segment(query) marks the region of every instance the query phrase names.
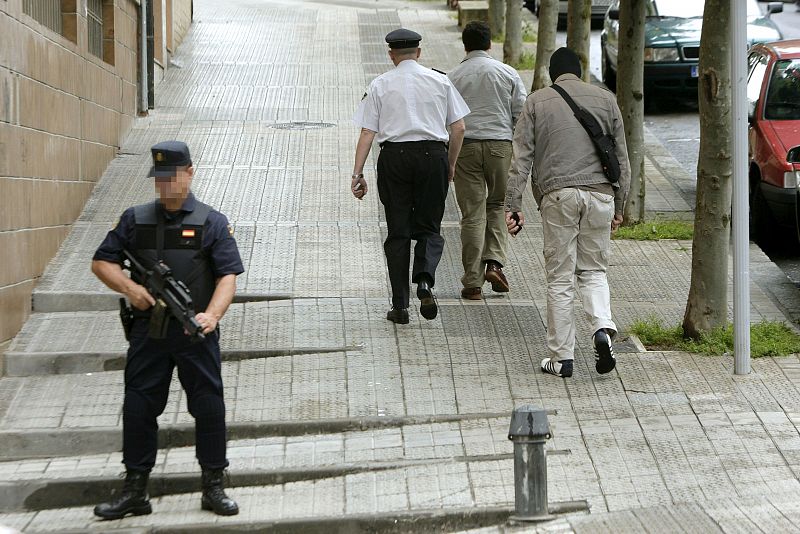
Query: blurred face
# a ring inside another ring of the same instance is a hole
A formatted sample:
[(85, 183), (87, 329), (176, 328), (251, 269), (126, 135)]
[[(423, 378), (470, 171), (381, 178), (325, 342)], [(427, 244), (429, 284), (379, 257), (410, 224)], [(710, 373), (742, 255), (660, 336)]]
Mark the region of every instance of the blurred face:
[(178, 168), (175, 175), (170, 177), (155, 177), (155, 186), (162, 203), (166, 205), (176, 205), (180, 208), (180, 204), (188, 196), (193, 175), (193, 168), (192, 166)]

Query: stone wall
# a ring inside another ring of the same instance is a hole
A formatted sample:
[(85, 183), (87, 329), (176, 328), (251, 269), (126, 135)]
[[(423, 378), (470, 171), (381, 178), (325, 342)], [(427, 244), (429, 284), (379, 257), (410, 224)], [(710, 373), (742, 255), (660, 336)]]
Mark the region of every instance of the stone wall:
[(60, 33), (42, 24), (24, 12), (23, 0), (0, 0), (0, 252), (0, 343), (14, 336), (29, 314), (34, 283), (67, 234), (70, 225), (80, 213), (92, 189), (112, 159), (136, 117), (138, 5), (134, 0), (106, 0), (102, 2), (103, 38), (101, 58), (89, 52), (87, 0), (61, 0), (62, 26)]

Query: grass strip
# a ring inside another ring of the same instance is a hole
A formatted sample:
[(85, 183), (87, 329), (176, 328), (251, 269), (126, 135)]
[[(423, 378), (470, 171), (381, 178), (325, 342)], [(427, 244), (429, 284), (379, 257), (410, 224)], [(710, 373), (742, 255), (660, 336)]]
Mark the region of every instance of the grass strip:
[[(650, 350), (673, 350), (710, 355), (734, 354), (733, 328), (731, 324), (717, 328), (705, 334), (697, 341), (684, 338), (682, 326), (666, 327), (657, 317), (634, 321), (629, 330), (639, 337), (644, 346)], [(751, 357), (776, 356), (786, 356), (800, 352), (800, 336), (784, 323), (772, 321), (751, 324)]]
[(693, 222), (680, 220), (656, 220), (654, 221), (649, 221), (629, 226), (622, 226), (612, 235), (613, 239), (646, 240), (677, 239), (678, 240), (691, 240), (693, 237)]

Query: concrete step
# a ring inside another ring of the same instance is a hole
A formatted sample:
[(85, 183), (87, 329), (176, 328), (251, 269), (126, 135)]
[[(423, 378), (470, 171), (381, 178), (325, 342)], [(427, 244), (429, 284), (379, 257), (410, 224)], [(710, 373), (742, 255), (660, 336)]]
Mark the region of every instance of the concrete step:
[[(88, 311), (118, 311), (120, 294), (109, 291), (69, 291), (47, 290), (35, 290), (32, 297), (33, 312), (40, 313)], [(233, 303), (245, 303), (287, 300), (292, 298), (290, 293), (283, 292), (271, 293), (257, 293), (237, 292), (233, 299)]]
[[(508, 418), (508, 413), (477, 413), (469, 414), (392, 417), (370, 417), (306, 420), (260, 421), (251, 422), (227, 421), (228, 440), (256, 439), (271, 437), (299, 436), (320, 433), (332, 434), (350, 431), (401, 428), (411, 425), (430, 425), (453, 424), (464, 422), (480, 422), (495, 418)], [(0, 430), (0, 440), (4, 445), (0, 451), (0, 457), (3, 461), (99, 454), (120, 451), (122, 446), (121, 427), (115, 425), (106, 427)], [(195, 436), (193, 423), (173, 425), (161, 425), (159, 429), (159, 449), (165, 449), (194, 445)], [(556, 411), (548, 411), (552, 416)]]
[[(8, 515), (0, 515), (0, 521), (27, 533), (50, 532), (58, 525), (57, 531), (64, 533), (103, 532), (123, 532), (127, 534), (222, 532), (264, 532), (294, 534), (300, 532), (306, 534), (432, 532), (446, 532), (505, 524), (513, 512), (513, 505), (455, 507), (444, 505), (438, 508), (418, 507), (383, 512), (361, 513), (343, 513), (338, 507), (322, 514), (312, 514), (313, 502), (304, 501), (295, 506), (293, 513), (266, 513), (271, 504), (281, 507), (280, 503), (270, 503), (278, 492), (271, 488), (256, 488), (243, 497), (238, 497), (239, 515), (228, 517), (216, 516), (200, 509), (200, 493), (151, 499), (154, 511), (151, 515), (125, 518), (117, 521), (102, 521), (92, 515), (92, 507), (64, 508), (50, 511)], [(579, 502), (566, 510), (585, 508), (585, 503)], [(290, 488), (293, 493), (303, 490)], [(299, 495), (300, 500), (309, 496)], [(301, 507), (308, 507), (304, 514)]]

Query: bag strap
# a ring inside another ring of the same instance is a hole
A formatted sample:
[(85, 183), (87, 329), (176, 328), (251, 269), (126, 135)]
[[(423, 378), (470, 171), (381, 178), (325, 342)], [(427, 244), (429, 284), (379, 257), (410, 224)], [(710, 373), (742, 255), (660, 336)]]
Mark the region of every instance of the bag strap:
[(572, 110), (575, 116), (593, 140), (597, 137), (604, 135), (604, 131), (596, 118), (584, 109), (580, 107), (564, 89), (558, 85), (554, 83), (551, 87), (558, 92), (567, 103)]
[(578, 115), (578, 112), (582, 110), (575, 102), (569, 94), (561, 87), (553, 82), (552, 87), (555, 91), (559, 93), (569, 106), (572, 110), (574, 114)]

